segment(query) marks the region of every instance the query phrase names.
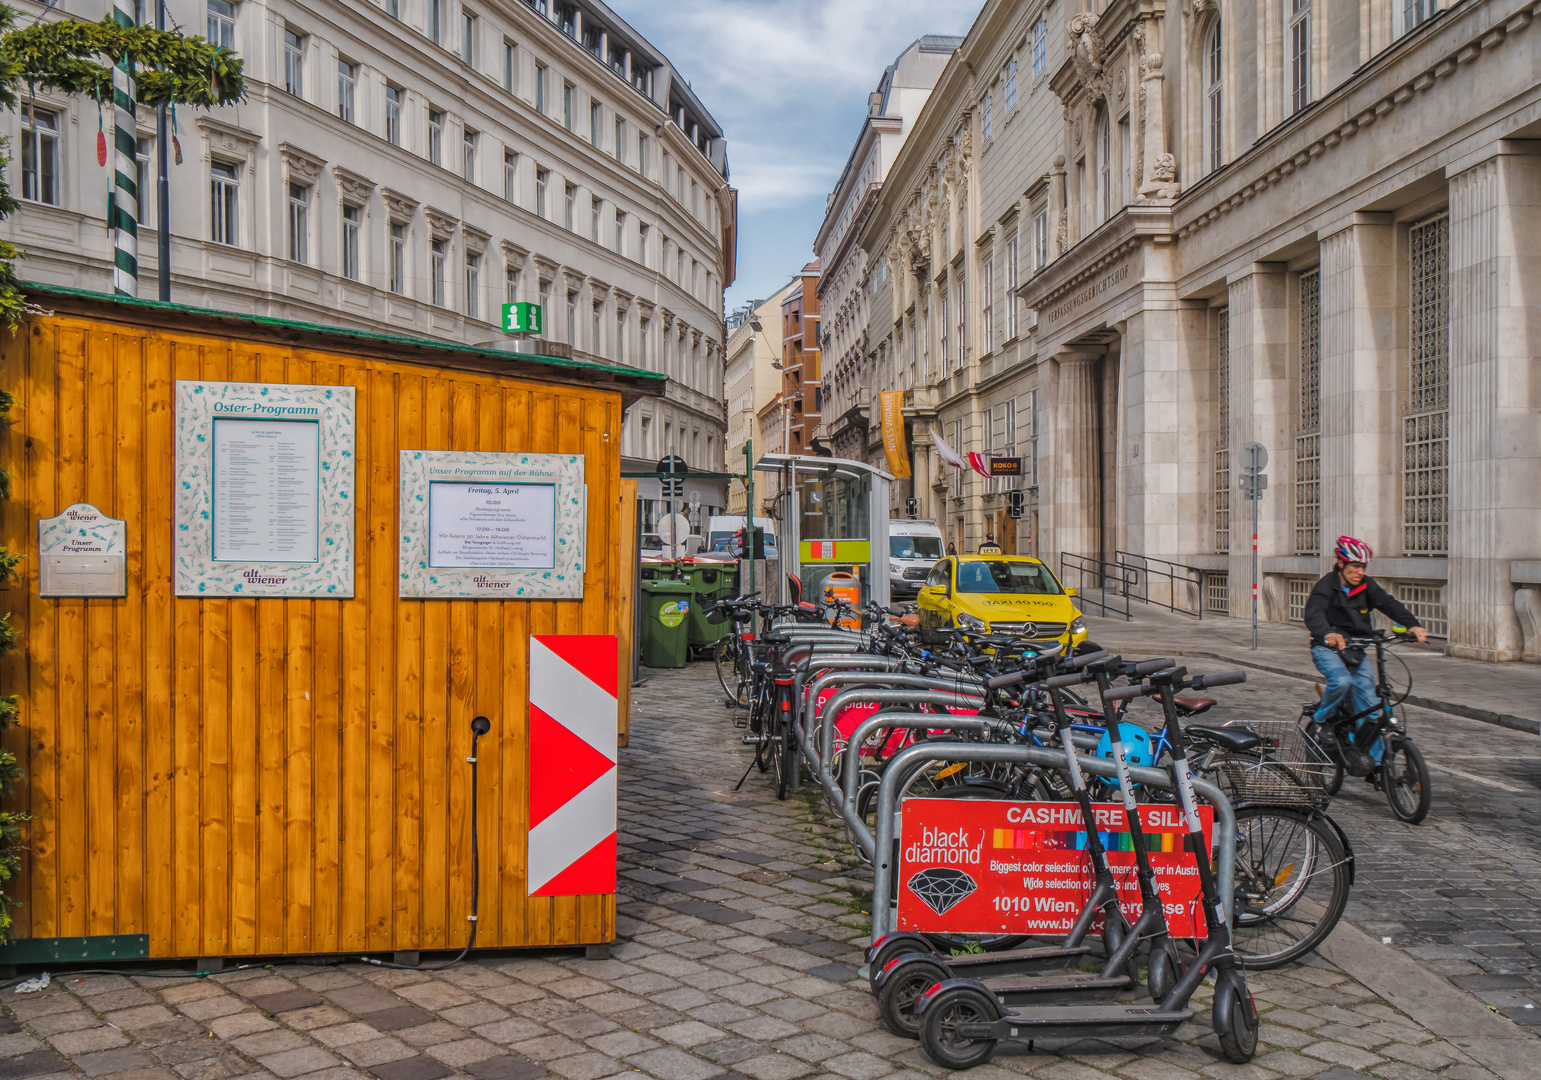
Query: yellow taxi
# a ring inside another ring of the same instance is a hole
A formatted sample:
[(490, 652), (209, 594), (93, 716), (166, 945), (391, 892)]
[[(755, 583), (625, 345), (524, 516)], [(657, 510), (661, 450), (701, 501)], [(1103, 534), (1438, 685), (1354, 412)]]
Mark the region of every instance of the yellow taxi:
[(936, 563), (919, 592), (918, 601), (921, 637), (935, 638), (934, 630), (944, 627), (958, 627), (984, 633), (1011, 634), (1035, 641), (1058, 641), (1072, 647), (1087, 639), (1086, 621), (1072, 601), (1076, 590), (1064, 588), (1052, 572), (1039, 560), (1030, 557), (993, 554), (949, 556)]

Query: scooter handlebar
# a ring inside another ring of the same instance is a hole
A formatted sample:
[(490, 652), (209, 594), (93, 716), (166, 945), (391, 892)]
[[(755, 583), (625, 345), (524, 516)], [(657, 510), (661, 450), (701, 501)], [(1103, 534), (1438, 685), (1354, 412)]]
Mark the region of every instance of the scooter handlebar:
[(997, 689), (1023, 682), (1032, 674), (1028, 669), (1022, 669), (990, 678), (986, 682), (986, 686), (991, 689)]
[(1089, 665), (1099, 661), (1108, 656), (1107, 650), (1100, 650), (1100, 651), (1076, 657), (1070, 662), (1070, 666), (1078, 670), (1083, 669)]
[(1195, 676), (1190, 684), (1195, 691), (1217, 686), (1243, 683), (1247, 680), (1246, 672), (1237, 671)]
[(1130, 699), (1151, 694), (1154, 688), (1139, 684), (1129, 686), (1114, 688), (1107, 691), (1102, 695), (1105, 700), (1109, 701)]
[(1132, 674), (1137, 677), (1143, 677), (1174, 666), (1174, 661), (1169, 658), (1155, 658), (1135, 665), (1132, 670)]
[(1087, 680), (1087, 676), (1082, 673), (1076, 672), (1052, 677), (1045, 681), (1045, 685), (1051, 688), (1057, 688), (1080, 684)]

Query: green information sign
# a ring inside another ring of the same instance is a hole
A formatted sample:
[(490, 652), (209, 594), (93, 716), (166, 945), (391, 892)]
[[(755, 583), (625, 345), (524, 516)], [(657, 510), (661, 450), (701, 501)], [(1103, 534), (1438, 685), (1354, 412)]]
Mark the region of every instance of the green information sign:
[(535, 303), (521, 302), (502, 304), (503, 326), (504, 331), (510, 333), (527, 333), (538, 334), (542, 332), (542, 307)]

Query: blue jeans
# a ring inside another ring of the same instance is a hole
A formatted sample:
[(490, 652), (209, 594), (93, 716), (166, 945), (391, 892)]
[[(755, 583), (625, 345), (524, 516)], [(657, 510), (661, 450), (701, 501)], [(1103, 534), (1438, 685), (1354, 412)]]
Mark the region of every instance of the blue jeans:
[[(1356, 729), (1362, 728), (1374, 719), (1378, 711), (1378, 700), (1374, 664), (1367, 654), (1355, 669), (1349, 669), (1338, 651), (1326, 646), (1313, 646), (1310, 652), (1317, 670), (1327, 679), (1320, 705), (1313, 716), (1319, 721), (1325, 721), (1334, 714), (1345, 698), (1349, 699), (1353, 714), (1365, 714), (1356, 725)], [(1379, 760), (1379, 739), (1371, 750), (1372, 756)]]

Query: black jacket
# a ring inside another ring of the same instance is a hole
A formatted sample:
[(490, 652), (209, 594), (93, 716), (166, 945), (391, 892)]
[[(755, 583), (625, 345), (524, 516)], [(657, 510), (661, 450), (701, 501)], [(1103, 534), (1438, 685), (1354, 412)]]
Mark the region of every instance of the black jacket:
[(1335, 569), (1321, 578), (1312, 590), (1305, 607), (1304, 622), (1311, 635), (1311, 645), (1324, 645), (1327, 633), (1336, 632), (1346, 635), (1368, 636), (1374, 632), (1371, 613), (1377, 609), (1399, 623), (1410, 628), (1421, 625), (1411, 612), (1367, 575), (1351, 596), (1345, 593)]

